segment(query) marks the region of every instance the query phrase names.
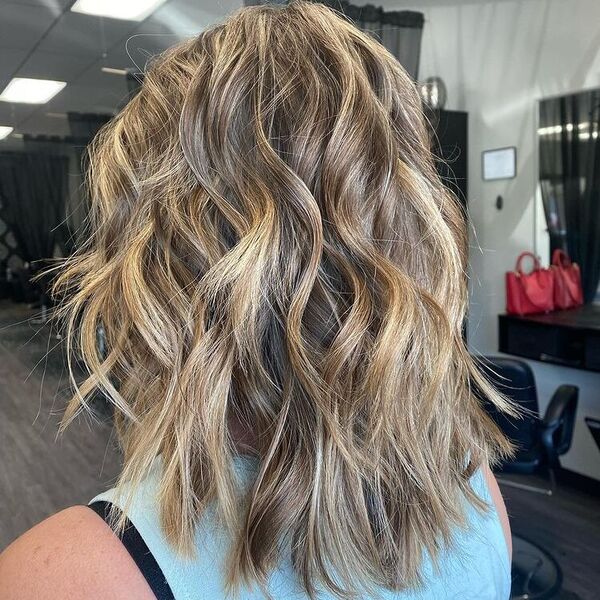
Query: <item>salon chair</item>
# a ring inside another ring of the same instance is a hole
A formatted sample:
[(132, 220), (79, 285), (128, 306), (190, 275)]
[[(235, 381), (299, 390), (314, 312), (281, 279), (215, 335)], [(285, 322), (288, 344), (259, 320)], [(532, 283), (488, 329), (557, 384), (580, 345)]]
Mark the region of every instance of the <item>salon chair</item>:
[[(560, 457), (568, 451), (572, 442), (578, 398), (578, 388), (571, 385), (561, 385), (554, 392), (543, 417), (540, 416), (534, 375), (528, 364), (520, 360), (503, 357), (487, 357), (479, 360), (484, 372), (500, 392), (511, 399), (523, 411), (521, 416), (513, 417), (500, 412), (489, 403), (485, 403), (490, 415), (516, 447), (516, 452), (513, 458), (499, 466), (496, 472), (500, 484), (550, 496), (556, 488), (555, 472), (560, 468)], [(543, 548), (513, 532), (513, 554), (511, 599), (543, 600), (555, 597), (562, 585), (562, 572), (556, 559)], [(503, 478), (502, 474), (543, 475), (548, 478), (550, 488), (542, 488), (517, 480)]]

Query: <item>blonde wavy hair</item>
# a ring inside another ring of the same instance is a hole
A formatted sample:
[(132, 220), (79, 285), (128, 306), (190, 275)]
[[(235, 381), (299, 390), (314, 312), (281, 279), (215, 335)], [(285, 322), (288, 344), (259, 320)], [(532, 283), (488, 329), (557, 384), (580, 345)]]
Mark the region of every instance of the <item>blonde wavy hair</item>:
[[(375, 592), (378, 586), (399, 590), (419, 585), (423, 551), (435, 558), (465, 520), (466, 504), (486, 508), (469, 483), (474, 470), (510, 449), (473, 392), (475, 386), (502, 410), (508, 406), (483, 379), (465, 348), (462, 331), (467, 302), (466, 279), (467, 249), (464, 214), (436, 174), (419, 97), (408, 74), (380, 44), (326, 7), (296, 1), (287, 7), (245, 7), (223, 23), (167, 51), (150, 65), (139, 93), (97, 136), (91, 149), (89, 179), (92, 200), (89, 238), (63, 266), (54, 285), (70, 348), (87, 365), (87, 377), (78, 383), (64, 420), (68, 424), (98, 388), (112, 401), (124, 456), (120, 486), (130, 497), (160, 454), (162, 463), (159, 503), (164, 534), (181, 553), (193, 551), (195, 527), (208, 505), (214, 505), (233, 539), (227, 563), (227, 584), (232, 590), (253, 582), (265, 587), (271, 572), (288, 551), (302, 586), (312, 598), (323, 588), (342, 597)], [(257, 470), (248, 488), (241, 488), (232, 461), (240, 449), (234, 429), (251, 434)], [(99, 355), (96, 332), (101, 325), (106, 333), (106, 355)]]

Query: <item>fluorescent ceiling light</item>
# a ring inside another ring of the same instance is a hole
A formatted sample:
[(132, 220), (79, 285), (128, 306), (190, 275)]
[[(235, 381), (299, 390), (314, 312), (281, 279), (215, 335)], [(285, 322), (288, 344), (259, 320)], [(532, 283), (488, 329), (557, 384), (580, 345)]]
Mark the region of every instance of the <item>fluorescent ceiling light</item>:
[(81, 13), (118, 19), (140, 21), (144, 19), (157, 9), (166, 0), (77, 0), (71, 8), (72, 11)]
[(43, 104), (47, 102), (66, 86), (66, 82), (39, 79), (19, 78), (13, 78), (0, 95), (0, 101), (31, 104)]
[(109, 74), (121, 75), (126, 76), (127, 74), (127, 70), (125, 69), (121, 69), (109, 67), (102, 67), (101, 70), (103, 72)]
[(5, 126), (0, 126), (0, 140), (6, 138), (13, 131), (13, 127)]

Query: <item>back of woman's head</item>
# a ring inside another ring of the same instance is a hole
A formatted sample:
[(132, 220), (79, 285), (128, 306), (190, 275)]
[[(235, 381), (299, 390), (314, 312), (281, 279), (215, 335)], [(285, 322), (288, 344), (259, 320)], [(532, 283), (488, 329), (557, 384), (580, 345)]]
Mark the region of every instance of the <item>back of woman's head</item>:
[[(158, 454), (163, 458), (160, 503), (164, 532), (182, 552), (192, 547), (194, 527), (208, 503), (215, 501), (234, 538), (228, 565), (228, 582), (265, 581), (287, 547), (300, 578), (311, 595), (320, 585), (341, 594), (381, 585), (397, 589), (417, 583), (424, 549), (434, 556), (464, 521), (465, 499), (482, 506), (468, 484), (473, 470), (507, 448), (470, 389), (472, 381), (502, 407), (473, 366), (464, 345), (462, 329), (466, 306), (466, 246), (464, 216), (436, 175), (418, 95), (408, 74), (380, 44), (319, 4), (294, 3), (284, 8), (256, 7), (241, 10), (224, 23), (167, 52), (150, 65), (140, 92), (100, 134), (92, 147), (89, 177), (92, 200), (90, 237), (57, 279), (56, 293), (68, 295), (62, 310), (90, 376), (81, 384), (65, 418), (74, 416), (97, 387), (112, 400), (124, 451), (123, 482), (139, 483)], [(233, 429), (250, 434), (259, 467), (242, 504), (231, 458), (237, 449)], [(100, 325), (106, 333), (106, 355), (99, 356), (95, 338)]]

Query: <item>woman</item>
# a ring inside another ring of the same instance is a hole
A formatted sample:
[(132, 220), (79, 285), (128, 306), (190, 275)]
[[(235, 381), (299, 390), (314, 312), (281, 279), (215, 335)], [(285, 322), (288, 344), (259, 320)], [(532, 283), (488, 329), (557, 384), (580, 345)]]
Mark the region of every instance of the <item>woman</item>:
[[(488, 465), (510, 449), (471, 390), (473, 384), (501, 409), (510, 409), (477, 372), (464, 346), (462, 331), (466, 305), (466, 235), (461, 210), (436, 176), (418, 95), (405, 71), (381, 45), (323, 6), (295, 2), (286, 8), (245, 8), (225, 22), (170, 50), (150, 67), (140, 92), (93, 143), (89, 179), (93, 201), (90, 241), (67, 262), (56, 282), (55, 294), (66, 297), (61, 313), (90, 373), (67, 410), (66, 424), (86, 406), (86, 398), (99, 387), (113, 402), (125, 461), (118, 486), (87, 507), (73, 507), (43, 522), (12, 545), (0, 560), (2, 598), (294, 598), (503, 598), (508, 595), (510, 539), (504, 506)], [(103, 326), (107, 353), (99, 358), (94, 335)]]

